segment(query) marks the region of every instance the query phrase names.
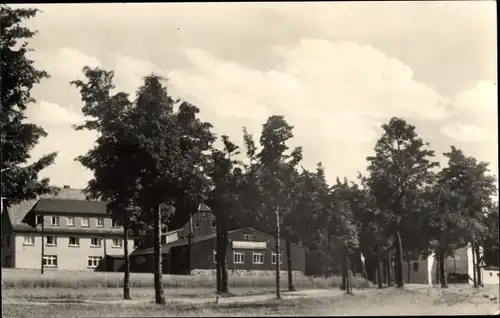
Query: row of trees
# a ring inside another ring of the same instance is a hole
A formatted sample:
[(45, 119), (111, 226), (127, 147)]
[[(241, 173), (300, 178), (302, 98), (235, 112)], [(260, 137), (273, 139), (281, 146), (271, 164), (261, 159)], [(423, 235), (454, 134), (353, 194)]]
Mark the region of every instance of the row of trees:
[[(328, 183), (321, 162), (313, 172), (301, 167), (302, 149), (288, 147), (293, 135), (293, 127), (281, 116), (271, 115), (263, 125), (258, 141), (243, 127), (244, 151), (224, 135), (219, 137), (223, 147), (214, 146), (217, 139), (211, 124), (202, 120), (198, 107), (170, 96), (161, 76), (147, 75), (134, 96), (114, 90), (113, 72), (97, 68), (83, 67), (83, 78), (70, 83), (80, 91), (86, 122), (74, 129), (95, 131), (98, 136), (93, 148), (76, 160), (94, 173), (85, 190), (89, 197), (104, 200), (112, 217), (123, 225), (125, 239), (132, 233), (152, 231), (154, 235), (156, 303), (165, 303), (161, 282), (161, 254), (160, 235), (162, 227), (175, 228), (184, 225), (202, 201), (210, 206), (216, 218), (217, 230), (217, 292), (228, 292), (228, 278), (226, 256), (229, 229), (236, 227), (249, 226), (271, 234), (279, 229), (288, 249), (292, 241), (301, 243), (318, 256), (324, 268), (339, 268), (345, 278), (343, 287), (347, 289), (351, 255), (361, 252), (366, 256), (368, 276), (382, 284), (382, 267), (389, 269), (394, 260), (395, 282), (398, 287), (404, 286), (402, 263), (413, 255), (424, 255), (435, 252), (441, 265), (441, 284), (446, 288), (445, 258), (457, 248), (471, 243), (477, 258), (480, 246), (498, 248), (498, 206), (491, 199), (496, 191), (496, 179), (488, 173), (488, 164), (467, 156), (453, 145), (445, 157), (449, 160), (445, 168), (440, 168), (433, 151), (417, 134), (415, 127), (400, 118), (393, 118), (383, 126), (383, 134), (376, 143), (373, 156), (367, 157), (368, 173), (353, 180), (339, 179), (333, 184)], [(26, 57), (27, 44), (18, 45), (35, 34), (21, 25), (22, 20), (35, 16), (37, 10), (11, 9), (2, 5), (1, 25), (2, 29), (2, 169), (25, 163), (30, 150), (44, 133), (42, 128), (23, 122), (26, 105), (32, 101), (29, 90), (47, 74), (34, 68), (33, 62)], [(53, 190), (46, 179), (38, 183), (37, 172), (54, 161), (55, 153), (42, 158), (23, 172), (12, 168), (8, 179), (2, 178), (2, 191), (19, 202)], [(124, 299), (130, 299), (128, 249), (125, 243)], [(289, 289), (294, 289), (291, 272), (291, 253), (287, 253)]]

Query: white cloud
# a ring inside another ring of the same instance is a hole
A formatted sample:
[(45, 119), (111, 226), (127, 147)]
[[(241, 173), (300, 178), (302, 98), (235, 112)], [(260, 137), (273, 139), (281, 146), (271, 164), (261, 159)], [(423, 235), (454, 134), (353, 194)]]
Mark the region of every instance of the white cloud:
[(67, 109), (59, 105), (42, 100), (39, 104), (31, 105), (28, 108), (26, 114), (29, 120), (37, 123), (43, 125), (49, 124), (50, 125), (68, 125), (74, 124), (83, 123), (84, 119), (83, 115), (78, 114)]
[[(217, 132), (231, 135), (237, 142), (241, 141), (241, 120), (257, 136), (260, 132), (260, 126), (270, 114), (282, 114), (295, 129), (294, 144), (304, 146), (306, 164), (310, 166), (321, 160), (333, 175), (355, 176), (357, 170), (363, 170), (365, 157), (369, 155), (380, 130), (380, 124), (393, 116), (398, 116), (431, 122), (438, 122), (448, 117), (449, 99), (427, 86), (414, 80), (412, 70), (401, 62), (371, 47), (351, 42), (335, 42), (313, 39), (302, 39), (298, 45), (290, 47), (275, 47), (273, 53), (280, 58), (282, 63), (274, 68), (266, 71), (248, 68), (231, 61), (222, 61), (201, 50), (193, 49), (186, 52), (186, 57), (192, 67), (174, 69), (168, 74), (172, 84), (181, 98), (190, 100), (201, 108), (205, 117), (215, 125)], [(360, 166), (353, 166), (352, 152), (357, 154)], [(238, 117), (239, 121), (229, 121)]]
[(441, 132), (445, 135), (449, 136), (449, 137), (458, 141), (469, 142), (481, 142), (485, 140), (487, 136), (486, 132), (481, 128), (477, 126), (468, 124), (456, 123), (449, 123), (442, 127)]
[(135, 95), (136, 91), (143, 83), (143, 78), (152, 73), (156, 75), (164, 76), (165, 72), (156, 65), (146, 60), (136, 58), (119, 53), (116, 53), (113, 58), (114, 64), (113, 70), (115, 71), (115, 83), (117, 91), (123, 91), (132, 95)]
[(498, 102), (496, 84), (488, 82), (479, 82), (474, 88), (466, 90), (457, 94), (453, 101), (453, 106), (452, 119), (455, 122), (450, 122), (443, 126), (442, 133), (451, 138), (458, 141), (477, 142), (487, 141), (492, 142), (498, 142), (498, 136), (497, 132), (498, 126), (498, 112), (497, 108)]
[(74, 49), (66, 47), (63, 47), (57, 50), (36, 51), (31, 53), (32, 58), (37, 61), (37, 67), (45, 70), (52, 76), (59, 77), (63, 77), (68, 80), (73, 80), (82, 76), (82, 69), (84, 66), (97, 67), (102, 65), (99, 59)]

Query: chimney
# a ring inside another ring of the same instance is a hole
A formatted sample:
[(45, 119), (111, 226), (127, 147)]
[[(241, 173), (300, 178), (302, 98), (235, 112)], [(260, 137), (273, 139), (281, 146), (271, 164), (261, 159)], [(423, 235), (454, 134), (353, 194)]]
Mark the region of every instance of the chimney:
[(70, 186), (68, 185), (64, 185), (63, 188), (66, 189), (70, 189)]

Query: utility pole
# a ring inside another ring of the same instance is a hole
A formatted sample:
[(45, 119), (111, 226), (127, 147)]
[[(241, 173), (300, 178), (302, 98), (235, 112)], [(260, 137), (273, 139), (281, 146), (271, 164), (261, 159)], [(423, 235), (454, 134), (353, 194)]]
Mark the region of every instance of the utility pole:
[(276, 298), (279, 299), (281, 298), (280, 293), (280, 241), (280, 229), (279, 210), (279, 206), (278, 206), (275, 211), (276, 211), (276, 219), (277, 223), (276, 230)]
[[(41, 213), (41, 265), (40, 269), (42, 276), (44, 273), (44, 234), (44, 222), (45, 224), (44, 215), (42, 211)], [(35, 216), (35, 220), (36, 222), (36, 218)]]

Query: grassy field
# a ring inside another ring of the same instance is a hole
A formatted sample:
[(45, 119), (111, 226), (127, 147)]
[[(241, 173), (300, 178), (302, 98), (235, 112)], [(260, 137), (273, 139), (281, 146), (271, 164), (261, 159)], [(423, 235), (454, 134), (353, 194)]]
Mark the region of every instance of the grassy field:
[[(2, 269), (3, 289), (14, 288), (18, 289), (35, 288), (121, 288), (123, 285), (123, 273), (107, 272), (81, 272), (59, 271), (47, 271), (42, 275), (36, 270)], [(216, 283), (215, 276), (168, 275), (163, 275), (162, 283), (165, 288), (215, 288)], [(272, 288), (275, 284), (275, 276), (231, 276), (229, 279), (229, 288), (239, 287), (250, 288)], [(296, 276), (294, 279), (294, 284), (297, 288), (306, 289), (326, 288), (339, 287), (341, 284), (341, 277), (319, 278), (311, 278), (303, 276)], [(131, 273), (130, 282), (130, 288), (153, 288), (153, 274), (145, 273)], [(368, 287), (367, 281), (360, 277), (356, 277), (354, 283), (357, 288), (361, 288)], [(281, 286), (287, 288), (287, 276), (281, 278)]]
[(236, 302), (220, 304), (196, 302), (190, 304), (168, 303), (164, 306), (160, 306), (149, 303), (129, 303), (111, 302), (106, 304), (86, 303), (37, 303), (14, 304), (7, 302), (3, 302), (3, 317), (24, 317), (28, 318), (41, 317), (130, 317), (175, 316), (267, 316), (302, 315), (313, 316), (332, 315), (336, 316), (355, 315), (428, 315), (493, 314), (498, 308), (498, 284), (490, 290), (484, 288), (474, 290), (468, 286), (462, 287), (451, 287), (447, 290), (441, 290), (437, 288), (430, 290), (425, 287), (415, 287), (409, 286), (401, 290), (396, 288), (355, 290), (355, 295), (351, 296), (340, 293), (330, 297), (313, 297), (297, 299), (268, 300), (249, 303), (240, 303)]

